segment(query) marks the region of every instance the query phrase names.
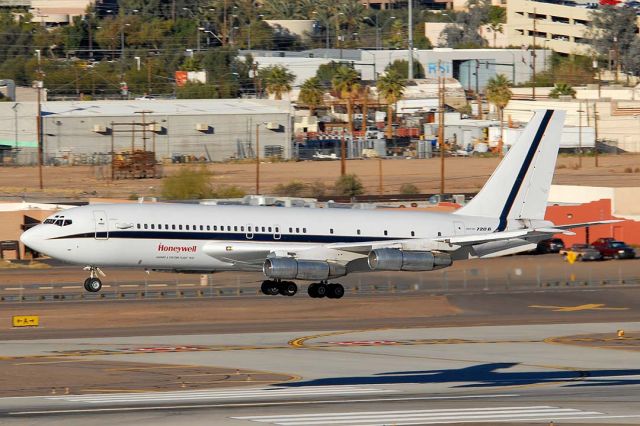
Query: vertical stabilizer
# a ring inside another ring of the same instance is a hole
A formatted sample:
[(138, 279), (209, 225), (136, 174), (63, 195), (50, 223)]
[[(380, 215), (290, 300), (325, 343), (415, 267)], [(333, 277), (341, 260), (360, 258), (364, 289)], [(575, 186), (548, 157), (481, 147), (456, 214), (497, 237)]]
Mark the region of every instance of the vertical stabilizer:
[(466, 205), (455, 213), (462, 215), (499, 218), (500, 222), (496, 231), (503, 231), (506, 227), (508, 219), (543, 219), (553, 176), (565, 117), (565, 111), (549, 110), (538, 110), (517, 141), (508, 152), (479, 193)]

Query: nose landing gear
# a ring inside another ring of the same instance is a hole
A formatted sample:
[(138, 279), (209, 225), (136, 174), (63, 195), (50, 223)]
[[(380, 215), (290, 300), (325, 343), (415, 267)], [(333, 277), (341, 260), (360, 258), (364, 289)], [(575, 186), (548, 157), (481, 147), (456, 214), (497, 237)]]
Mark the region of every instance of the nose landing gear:
[(103, 276), (105, 274), (98, 268), (94, 266), (89, 266), (83, 269), (90, 271), (90, 277), (84, 281), (84, 287), (86, 291), (94, 293), (100, 291), (102, 287), (101, 281), (97, 275), (99, 274)]

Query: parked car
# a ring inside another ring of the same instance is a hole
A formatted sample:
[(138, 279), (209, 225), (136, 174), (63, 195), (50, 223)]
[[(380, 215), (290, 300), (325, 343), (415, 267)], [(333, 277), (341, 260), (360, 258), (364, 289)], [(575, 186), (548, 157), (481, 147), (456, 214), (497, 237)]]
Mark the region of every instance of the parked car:
[(568, 249), (564, 249), (560, 250), (560, 254), (564, 257), (565, 260), (570, 260), (571, 256), (575, 256), (574, 261), (585, 261), (600, 260), (603, 258), (600, 252), (594, 247), (590, 245), (586, 244), (574, 244)]
[(603, 257), (609, 257), (617, 259), (631, 259), (635, 258), (635, 250), (624, 242), (616, 240), (613, 238), (600, 238), (591, 244), (600, 252)]
[(548, 253), (559, 253), (565, 246), (563, 240), (558, 238), (550, 238), (552, 239), (541, 240), (537, 245), (536, 252), (545, 254)]

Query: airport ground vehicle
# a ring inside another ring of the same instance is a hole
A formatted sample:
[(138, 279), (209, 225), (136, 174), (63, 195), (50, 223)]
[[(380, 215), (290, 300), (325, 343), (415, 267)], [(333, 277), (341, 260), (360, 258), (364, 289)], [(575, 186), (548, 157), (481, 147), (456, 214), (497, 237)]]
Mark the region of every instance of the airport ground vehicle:
[(592, 243), (593, 247), (599, 251), (603, 257), (607, 257), (617, 259), (631, 259), (635, 258), (635, 250), (624, 242), (611, 238), (600, 238)]
[(587, 261), (600, 260), (603, 258), (601, 254), (597, 249), (590, 245), (586, 244), (574, 244), (568, 249), (564, 249), (559, 252), (564, 258), (564, 259), (572, 262), (575, 261)]
[(566, 247), (562, 239), (558, 238), (552, 238), (550, 239), (543, 240), (538, 243), (536, 250), (537, 253), (545, 254), (552, 253), (558, 253)]

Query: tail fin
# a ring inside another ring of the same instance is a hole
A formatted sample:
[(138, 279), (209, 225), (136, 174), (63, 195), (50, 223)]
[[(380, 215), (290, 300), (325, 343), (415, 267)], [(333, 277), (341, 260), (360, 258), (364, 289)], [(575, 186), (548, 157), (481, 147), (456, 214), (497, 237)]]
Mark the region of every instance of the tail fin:
[(455, 212), (461, 215), (499, 218), (500, 222), (496, 231), (503, 231), (506, 227), (508, 219), (543, 219), (554, 172), (565, 115), (565, 111), (547, 110), (538, 110), (519, 138), (517, 143), (513, 145), (479, 193), (466, 205)]

